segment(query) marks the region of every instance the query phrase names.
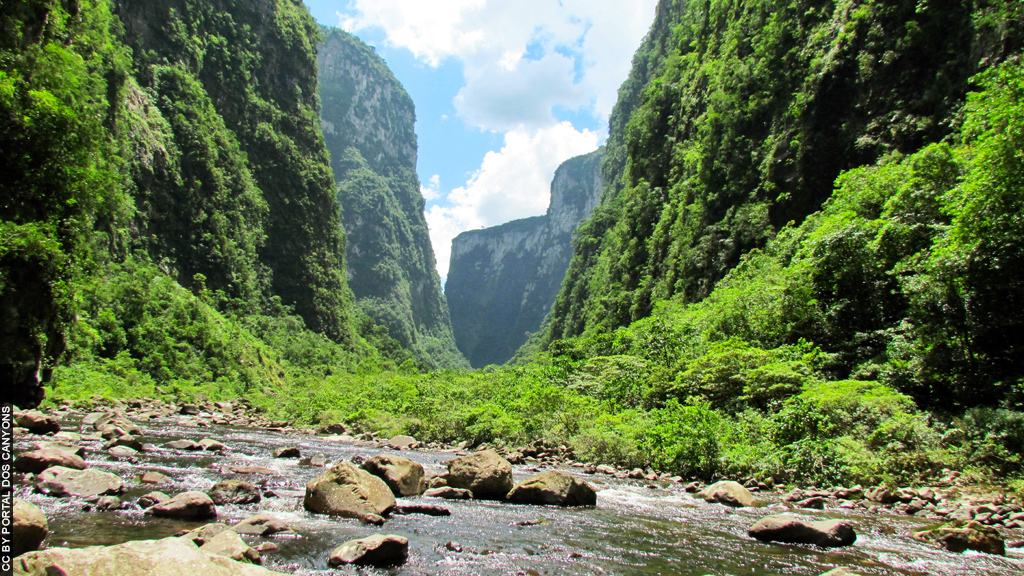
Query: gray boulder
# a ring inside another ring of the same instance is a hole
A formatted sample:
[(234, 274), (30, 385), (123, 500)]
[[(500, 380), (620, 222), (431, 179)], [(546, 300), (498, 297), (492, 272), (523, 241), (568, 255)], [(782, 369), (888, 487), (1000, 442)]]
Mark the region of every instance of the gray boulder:
[(10, 552), (12, 556), (17, 556), (30, 551), (37, 550), (48, 533), (48, 525), (46, 517), (38, 507), (31, 503), (21, 500), (15, 500), (12, 513), (11, 538), (11, 547)]
[(261, 512), (238, 523), (231, 527), (236, 533), (243, 534), (261, 536), (269, 536), (281, 533), (291, 533), (292, 531), (289, 525), (283, 521), (265, 512)]
[(260, 553), (244, 542), (238, 534), (231, 530), (224, 530), (202, 545), (199, 550), (207, 553), (226, 557), (239, 562), (254, 564), (261, 564)]
[(793, 516), (787, 515), (774, 515), (763, 518), (750, 527), (748, 535), (760, 541), (776, 542), (794, 544), (809, 544), (825, 547), (842, 547), (852, 545), (856, 540), (857, 536), (851, 524), (844, 520), (831, 520), (812, 522), (805, 522)]
[(261, 501), (261, 496), (260, 491), (254, 484), (239, 480), (224, 480), (216, 483), (207, 493), (215, 505), (236, 504), (244, 504), (257, 503)]
[(737, 482), (731, 481), (720, 481), (709, 486), (696, 495), (709, 502), (714, 502), (733, 507), (747, 507), (758, 506), (763, 503), (756, 499), (751, 492)]
[(348, 541), (331, 552), (328, 562), (329, 566), (335, 567), (348, 564), (376, 566), (380, 567), (395, 566), (405, 563), (408, 558), (408, 539), (402, 536), (376, 534), (363, 539)]
[(36, 487), (37, 491), (43, 492), (55, 496), (75, 496), (88, 497), (104, 495), (116, 495), (124, 492), (124, 486), (121, 478), (113, 474), (91, 469), (77, 470), (59, 466), (55, 466), (47, 469), (38, 475), (39, 482)]
[(380, 479), (348, 462), (341, 461), (307, 483), (303, 504), (306, 510), (317, 513), (350, 518), (356, 518), (375, 522), (392, 511), (397, 503), (391, 489)]
[(486, 450), (450, 460), (447, 464), (448, 473), (447, 480), (448, 486), (470, 490), (476, 499), (503, 500), (513, 487), (512, 468), (510, 463), (493, 450)]
[(586, 482), (564, 472), (550, 470), (531, 477), (517, 484), (507, 495), (507, 500), (511, 503), (568, 506), (595, 506), (597, 498), (595, 490)]
[(27, 553), (15, 559), (13, 573), (19, 575), (46, 576), (54, 574), (80, 575), (95, 574), (126, 576), (271, 576), (280, 574), (255, 565), (238, 562), (229, 558), (204, 552), (188, 540), (173, 537), (160, 540), (134, 541), (115, 546), (99, 546), (73, 549), (55, 548)]
[(425, 488), (423, 466), (404, 457), (387, 454), (379, 454), (362, 463), (360, 467), (370, 473), (384, 481), (391, 490), (395, 496), (401, 497), (421, 495)]
[(183, 519), (206, 519), (216, 517), (216, 508), (212, 500), (207, 494), (197, 491), (188, 491), (176, 495), (169, 500), (155, 505), (147, 509), (145, 513), (160, 517)]

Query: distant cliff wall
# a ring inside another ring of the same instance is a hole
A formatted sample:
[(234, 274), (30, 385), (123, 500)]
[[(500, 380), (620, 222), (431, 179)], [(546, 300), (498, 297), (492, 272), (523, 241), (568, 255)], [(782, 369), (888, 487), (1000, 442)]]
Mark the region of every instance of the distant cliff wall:
[(558, 169), (551, 185), (551, 201), (546, 215), (511, 222), (487, 229), (465, 232), (454, 239), (446, 292), (457, 345), (474, 367), (505, 363), (526, 340), (528, 333), (537, 331), (555, 299), (572, 256), (572, 235), (579, 223), (588, 217), (600, 199), (602, 184), (600, 168), (603, 149), (565, 161)]

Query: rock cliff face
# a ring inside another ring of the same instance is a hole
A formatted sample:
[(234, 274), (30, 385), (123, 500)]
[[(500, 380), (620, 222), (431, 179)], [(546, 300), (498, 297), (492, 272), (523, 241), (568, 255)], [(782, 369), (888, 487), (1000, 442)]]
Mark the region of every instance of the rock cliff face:
[(373, 49), (341, 30), (324, 29), (324, 41), (318, 52), (321, 127), (331, 156), (347, 239), (346, 260), (348, 279), (358, 305), (428, 367), (465, 367), (465, 360), (456, 348), (446, 303), (441, 289), (423, 210), (424, 204), (416, 171), (415, 107), (410, 97)]
[(581, 221), (588, 217), (600, 199), (602, 184), (600, 168), (603, 149), (565, 161), (557, 170), (551, 186), (551, 201), (546, 215), (511, 222), (491, 228), (463, 233), (454, 239), (446, 291), (457, 345), (474, 367), (505, 363), (526, 340), (529, 332), (537, 331), (559, 290), (573, 251), (571, 243), (573, 233)]

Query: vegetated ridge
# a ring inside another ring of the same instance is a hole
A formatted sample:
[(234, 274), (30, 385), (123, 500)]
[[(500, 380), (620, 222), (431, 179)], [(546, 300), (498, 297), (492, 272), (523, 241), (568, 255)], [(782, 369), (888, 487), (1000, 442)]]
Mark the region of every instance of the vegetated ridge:
[(572, 255), (571, 238), (579, 223), (589, 215), (599, 200), (602, 188), (600, 162), (603, 150), (569, 159), (559, 166), (551, 183), (550, 204), (545, 215), (511, 222), (490, 228), (462, 233), (453, 240), (450, 264), (445, 290), (458, 346), (474, 367), (506, 363), (526, 341), (530, 333), (538, 331), (557, 294)]
[(346, 258), (348, 281), (357, 305), (376, 321), (388, 328), (388, 333), (429, 368), (469, 366), (456, 347), (446, 300), (442, 293), (424, 213), (424, 203), (416, 170), (415, 108), (411, 98), (374, 50), (343, 30), (323, 28), (323, 41), (318, 50), (320, 118), (335, 177), (347, 239)]

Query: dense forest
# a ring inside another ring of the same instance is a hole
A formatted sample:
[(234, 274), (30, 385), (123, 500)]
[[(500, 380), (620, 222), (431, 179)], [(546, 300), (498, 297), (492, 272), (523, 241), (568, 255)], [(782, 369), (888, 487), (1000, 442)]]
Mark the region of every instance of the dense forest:
[[(740, 0), (687, 2), (664, 0), (619, 95), (602, 164), (603, 201), (572, 239), (574, 256), (546, 324), (510, 365), (481, 371), (429, 370), (358, 305), (345, 277), (344, 197), (403, 202), (372, 156), (348, 153), (332, 166), (318, 114), (317, 46), (322, 33), (299, 1), (97, 0), (19, 0), (0, 6), (0, 319), (0, 361), (23, 373), (54, 370), (45, 401), (144, 396), (170, 400), (247, 398), (259, 410), (299, 425), (341, 421), (358, 430), (413, 434), (419, 439), (513, 446), (542, 438), (571, 445), (579, 459), (646, 467), (702, 478), (752, 476), (822, 483), (915, 482), (955, 469), (978, 481), (996, 476), (1024, 490), (1024, 307), (1024, 5), (1015, 1)], [(15, 402), (39, 400), (22, 384)]]

